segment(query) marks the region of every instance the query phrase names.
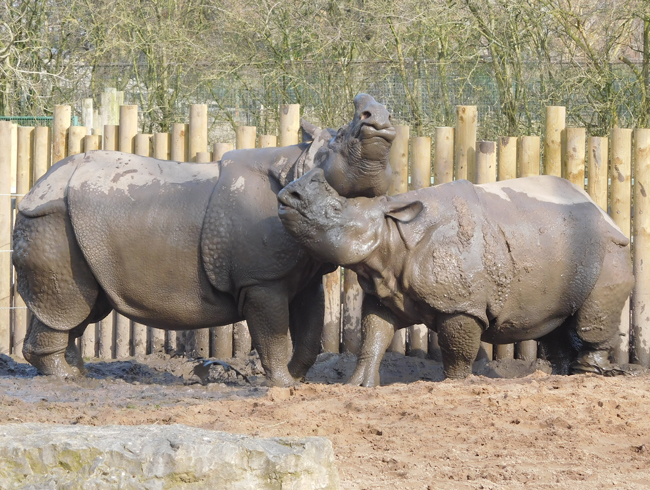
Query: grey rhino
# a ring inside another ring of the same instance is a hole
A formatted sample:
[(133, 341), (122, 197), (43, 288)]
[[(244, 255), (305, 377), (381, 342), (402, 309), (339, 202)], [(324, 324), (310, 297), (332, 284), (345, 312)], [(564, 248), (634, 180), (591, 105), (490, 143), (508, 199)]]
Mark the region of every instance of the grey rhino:
[[(66, 158), (51, 168), (20, 203), (13, 238), (18, 289), (32, 314), (23, 350), (26, 359), (43, 373), (68, 377), (83, 372), (83, 362), (73, 344), (89, 324), (103, 318), (113, 309), (135, 321), (163, 329), (195, 329), (247, 320), (254, 347), (258, 350), (268, 385), (290, 385), (303, 377), (318, 355), (323, 319), (322, 275), (333, 267), (309, 257), (284, 229), (277, 215), (277, 191), (315, 165), (321, 168), (332, 185), (343, 194), (352, 196), (385, 194), (390, 179), (389, 152), (395, 133), (387, 110), (370, 96), (362, 93), (354, 99), (355, 113), (353, 120), (334, 135), (306, 124), (315, 137), (312, 142), (281, 148), (237, 150), (226, 153), (220, 163), (199, 164), (164, 161), (117, 152), (95, 151)], [(294, 340), (295, 353), (288, 365), (286, 342), (288, 327)]]
[(479, 185), (463, 180), (390, 197), (344, 199), (328, 184), (322, 170), (314, 169), (279, 192), (279, 215), (286, 229), (318, 260), (339, 264), (356, 272), (364, 292), (362, 350), (350, 384), (369, 386), (379, 385), (379, 364), (397, 329), (422, 322), (438, 333), (446, 377), (459, 379), (471, 373), (471, 362), (476, 358), (481, 340), (500, 344), (540, 338), (554, 364), (571, 352), (573, 372), (606, 372), (619, 369), (608, 363), (608, 351), (617, 337), (622, 308), (634, 284), (631, 268), (629, 241), (611, 219), (585, 193), (564, 179), (550, 176), (531, 177)]

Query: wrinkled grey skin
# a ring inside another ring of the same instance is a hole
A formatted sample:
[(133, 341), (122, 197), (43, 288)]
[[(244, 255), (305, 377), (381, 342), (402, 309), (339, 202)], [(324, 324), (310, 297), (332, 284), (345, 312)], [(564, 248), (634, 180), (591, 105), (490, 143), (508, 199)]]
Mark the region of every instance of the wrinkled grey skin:
[[(83, 363), (73, 344), (89, 323), (101, 320), (113, 309), (138, 322), (162, 329), (184, 330), (223, 325), (246, 319), (270, 385), (290, 385), (303, 377), (318, 355), (323, 318), (322, 275), (333, 267), (311, 258), (284, 229), (277, 215), (277, 194), (283, 186), (317, 164), (334, 188), (349, 196), (369, 196), (385, 193), (389, 182), (388, 154), (394, 135), (388, 112), (369, 95), (356, 96), (354, 120), (331, 137), (330, 132), (306, 125), (315, 141), (283, 148), (239, 150), (226, 153), (220, 163), (199, 164), (170, 162), (116, 152), (96, 151), (70, 157), (53, 166), (20, 203), (13, 241), (19, 291), (33, 315), (23, 348), (24, 357), (44, 374), (72, 376), (84, 371)], [(295, 344), (294, 356), (288, 364), (285, 339), (289, 327)]]
[(468, 376), (482, 341), (501, 344), (539, 338), (550, 361), (557, 366), (570, 354), (573, 372), (619, 372), (608, 360), (608, 352), (616, 340), (622, 308), (633, 287), (629, 241), (607, 215), (584, 192), (563, 179), (549, 176), (531, 177), (475, 186), (464, 180), (390, 197), (345, 199), (327, 184), (322, 170), (314, 169), (279, 192), (279, 215), (286, 229), (318, 260), (339, 264), (354, 270), (365, 293), (363, 308), (363, 345), (356, 369), (349, 383), (371, 387), (379, 384), (379, 364), (397, 329), (422, 322), (438, 333), (446, 376), (454, 379)]

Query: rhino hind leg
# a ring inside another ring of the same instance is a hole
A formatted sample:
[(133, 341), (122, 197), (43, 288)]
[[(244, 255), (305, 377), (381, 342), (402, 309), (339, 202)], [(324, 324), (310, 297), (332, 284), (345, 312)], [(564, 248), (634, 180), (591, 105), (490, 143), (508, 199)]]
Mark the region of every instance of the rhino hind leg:
[(472, 316), (463, 314), (451, 314), (439, 313), (436, 318), (437, 332), (443, 360), (444, 372), (447, 378), (460, 379), (470, 376), (473, 362), (476, 358), (480, 348), (481, 335), (483, 331), (482, 325), (479, 320)]
[(601, 273), (593, 289), (590, 294), (574, 316), (575, 331), (582, 344), (577, 360), (571, 365), (571, 373), (585, 373), (589, 372), (607, 375), (618, 374), (622, 372), (620, 367), (609, 363), (609, 353), (618, 340), (622, 309), (630, 295), (634, 284), (634, 280), (631, 267), (629, 248), (611, 244), (608, 252), (605, 256)]
[(295, 347), (293, 354), (288, 366), (290, 374), (294, 378), (302, 381), (310, 368), (314, 363), (320, 351), (321, 340), (324, 322), (324, 294), (322, 286), (322, 278), (318, 276), (290, 302), (289, 308), (291, 337)]

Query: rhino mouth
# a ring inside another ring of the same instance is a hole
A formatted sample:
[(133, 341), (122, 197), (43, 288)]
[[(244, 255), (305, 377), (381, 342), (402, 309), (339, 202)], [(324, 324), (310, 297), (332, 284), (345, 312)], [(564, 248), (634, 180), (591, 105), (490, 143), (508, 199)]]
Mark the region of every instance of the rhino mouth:
[(361, 140), (376, 140), (380, 139), (389, 144), (392, 143), (396, 136), (396, 131), (393, 127), (381, 128), (377, 128), (373, 126), (365, 124), (362, 124), (359, 129), (357, 137)]

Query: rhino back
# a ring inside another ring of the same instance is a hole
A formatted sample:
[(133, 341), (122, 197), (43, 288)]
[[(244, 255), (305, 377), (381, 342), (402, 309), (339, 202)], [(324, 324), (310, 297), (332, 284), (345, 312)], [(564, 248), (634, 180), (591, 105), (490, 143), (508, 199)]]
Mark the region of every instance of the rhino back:
[(201, 267), (199, 246), (201, 229), (208, 201), (219, 176), (219, 165), (170, 162), (116, 152), (94, 152), (93, 158), (79, 165), (68, 185), (67, 200), (74, 231), (84, 255), (99, 283), (117, 309), (126, 315), (154, 326), (167, 327), (198, 326), (214, 322), (218, 302)]

